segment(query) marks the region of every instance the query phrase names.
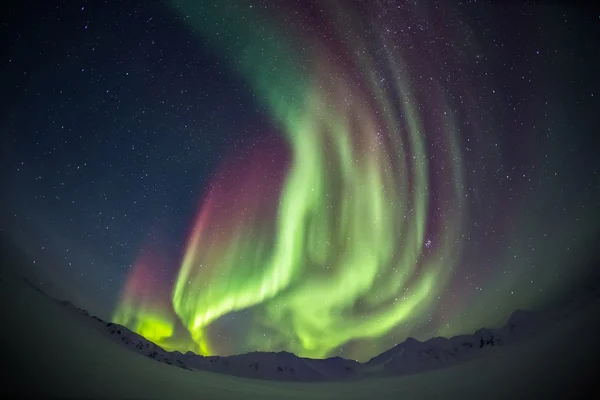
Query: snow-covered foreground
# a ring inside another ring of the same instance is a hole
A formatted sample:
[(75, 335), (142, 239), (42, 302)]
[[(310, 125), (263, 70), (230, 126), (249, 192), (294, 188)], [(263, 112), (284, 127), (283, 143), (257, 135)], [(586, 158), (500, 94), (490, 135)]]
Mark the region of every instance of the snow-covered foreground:
[[(367, 370), (360, 374), (363, 378), (331, 382), (283, 382), (249, 379), (193, 369), (207, 369), (194, 364), (195, 357), (185, 367), (179, 368), (155, 360), (140, 352), (130, 351), (112, 334), (108, 334), (106, 324), (93, 318), (82, 315), (37, 291), (20, 278), (3, 273), (0, 282), (0, 301), (2, 305), (2, 337), (3, 383), (0, 387), (2, 392), (34, 393), (58, 397), (103, 398), (117, 398), (276, 399), (292, 398), (305, 399), (377, 399), (524, 398), (584, 398), (584, 387), (592, 383), (598, 363), (600, 302), (598, 298), (556, 315), (556, 323), (540, 332), (522, 337), (505, 346), (488, 346), (476, 355), (448, 367), (431, 370), (414, 366), (423, 362), (421, 355), (415, 355), (415, 342), (408, 341), (365, 366)], [(449, 341), (434, 339), (442, 349), (460, 345), (461, 340)], [(292, 355), (282, 354), (282, 358), (296, 364), (299, 359)], [(315, 367), (324, 368), (328, 374), (337, 361)], [(394, 373), (413, 372), (409, 375), (385, 376), (385, 371)], [(240, 364), (246, 367), (248, 355), (244, 355)], [(373, 376), (364, 378), (369, 366)], [(449, 357), (443, 350), (438, 357)], [(274, 355), (270, 355), (263, 363), (270, 362)]]

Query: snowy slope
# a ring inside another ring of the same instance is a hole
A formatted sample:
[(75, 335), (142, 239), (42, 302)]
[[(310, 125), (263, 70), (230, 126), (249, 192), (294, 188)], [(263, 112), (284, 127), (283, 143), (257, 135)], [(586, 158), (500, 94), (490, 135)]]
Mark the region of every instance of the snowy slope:
[[(600, 315), (600, 301), (596, 300), (580, 307), (549, 328), (524, 336), (510, 345), (487, 347), (488, 351), (481, 350), (480, 355), (442, 369), (402, 376), (382, 377), (336, 382), (308, 383), (278, 382), (240, 378), (203, 371), (191, 371), (157, 362), (142, 352), (124, 350), (122, 339), (108, 332), (107, 324), (62, 305), (37, 292), (19, 279), (10, 279), (3, 275), (0, 279), (0, 300), (4, 307), (0, 316), (3, 323), (1, 349), (3, 372), (0, 396), (10, 393), (31, 393), (58, 397), (113, 398), (227, 399), (248, 398), (273, 399), (292, 398), (307, 399), (420, 398), (466, 399), (475, 398), (497, 399), (506, 398), (584, 398), (581, 387), (595, 382), (594, 370), (586, 367), (597, 364), (599, 330), (596, 316)], [(285, 354), (273, 355), (242, 355), (267, 364), (262, 358), (281, 357), (280, 365), (298, 361)], [(403, 354), (420, 354), (420, 344), (408, 341)], [(432, 347), (444, 348), (446, 341), (434, 339)], [(318, 371), (317, 363), (310, 365)], [(579, 388), (573, 392), (573, 384)]]

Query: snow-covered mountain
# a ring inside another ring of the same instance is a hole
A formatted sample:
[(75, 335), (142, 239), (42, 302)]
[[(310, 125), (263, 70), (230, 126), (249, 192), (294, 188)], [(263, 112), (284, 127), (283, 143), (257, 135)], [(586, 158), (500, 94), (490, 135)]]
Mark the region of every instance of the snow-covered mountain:
[(133, 351), (156, 361), (189, 370), (201, 370), (249, 378), (285, 381), (325, 381), (342, 379), (356, 376), (362, 365), (358, 362), (337, 357), (326, 359), (312, 359), (302, 358), (288, 352), (253, 352), (246, 354), (222, 357), (218, 356), (203, 356), (188, 352), (184, 354), (177, 351), (167, 351), (138, 334), (121, 325), (106, 321), (91, 315), (85, 310), (78, 308), (68, 301), (58, 301), (62, 307), (93, 324), (113, 340)]
[(508, 345), (535, 329), (539, 320), (538, 315), (530, 311), (518, 310), (513, 313), (504, 327), (500, 329), (480, 329), (472, 334), (461, 335), (450, 338), (438, 337), (421, 342), (413, 338), (409, 338), (403, 342), (373, 358), (365, 364), (372, 369), (378, 370), (373, 366), (380, 366), (379, 369), (391, 374), (411, 374), (451, 366), (472, 357), (476, 357), (488, 349)]
[(260, 379), (290, 381), (317, 381), (339, 379), (355, 376), (358, 369), (361, 365), (358, 362), (337, 357), (323, 360), (308, 359), (299, 357), (291, 353), (285, 352), (272, 353), (268, 352), (253, 352), (246, 354), (223, 357), (217, 356), (202, 356), (189, 352), (183, 354), (177, 351), (171, 352), (165, 350), (125, 327), (109, 322), (98, 320), (112, 337), (130, 349), (157, 361), (191, 370), (203, 370), (237, 376)]
[[(410, 339), (363, 364), (336, 358), (325, 360), (301, 359), (288, 353), (253, 353), (232, 357), (204, 357), (165, 351), (125, 328), (91, 316), (69, 303), (54, 300), (17, 277), (2, 273), (0, 277), (0, 300), (6, 305), (0, 317), (4, 324), (1, 354), (5, 383), (0, 392), (74, 398), (131, 398), (282, 399), (354, 399), (377, 398), (462, 399), (571, 398), (575, 386), (579, 394), (598, 387), (596, 371), (600, 343), (592, 339), (599, 336), (600, 296), (596, 293), (585, 301), (575, 302), (549, 313), (537, 314), (517, 311), (503, 329), (480, 330), (474, 334), (448, 339), (437, 338), (423, 342)], [(452, 345), (466, 342), (465, 349), (454, 350)]]
[(439, 369), (457, 364), (482, 354), (489, 349), (508, 345), (530, 332), (539, 324), (539, 316), (533, 312), (518, 310), (513, 313), (504, 327), (499, 329), (481, 329), (472, 334), (462, 335), (450, 338), (436, 337), (423, 342), (410, 338), (364, 363), (337, 357), (325, 359), (315, 359), (303, 358), (287, 352), (253, 352), (241, 355), (225, 356), (201, 356), (190, 352), (183, 354), (177, 351), (169, 352), (125, 327), (111, 322), (104, 321), (76, 307), (69, 302), (61, 301), (62, 306), (93, 322), (110, 337), (133, 351), (154, 360), (188, 370), (202, 370), (242, 377), (268, 380), (287, 381), (324, 381), (352, 379), (375, 375), (404, 375)]

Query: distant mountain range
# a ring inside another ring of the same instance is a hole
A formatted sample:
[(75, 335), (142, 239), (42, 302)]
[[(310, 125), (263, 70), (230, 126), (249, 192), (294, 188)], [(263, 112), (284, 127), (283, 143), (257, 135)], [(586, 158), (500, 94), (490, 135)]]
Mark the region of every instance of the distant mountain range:
[[(593, 272), (581, 292), (556, 305), (555, 309), (542, 313), (518, 310), (511, 315), (504, 327), (497, 329), (480, 329), (473, 333), (449, 338), (433, 338), (423, 342), (410, 338), (364, 363), (337, 357), (325, 359), (313, 359), (303, 358), (287, 352), (272, 353), (266, 352), (254, 352), (246, 354), (222, 357), (218, 356), (202, 356), (191, 353), (169, 352), (125, 327), (98, 318), (66, 301), (58, 301), (21, 276), (29, 286), (94, 326), (103, 334), (141, 356), (188, 370), (203, 370), (237, 376), (270, 380), (293, 381), (318, 381), (356, 379), (369, 376), (401, 375), (412, 374), (452, 366), (477, 357), (499, 347), (509, 346), (530, 336), (536, 337), (547, 327), (561, 323), (561, 319), (570, 315), (591, 299), (600, 297), (600, 265), (600, 252), (588, 262)], [(20, 266), (26, 258), (0, 231), (0, 246), (3, 264)]]
[(183, 354), (177, 351), (169, 352), (125, 327), (96, 317), (66, 301), (58, 301), (63, 307), (87, 320), (115, 341), (120, 343), (130, 350), (153, 360), (189, 370), (202, 370), (242, 377), (268, 380), (287, 381), (326, 381), (350, 379), (358, 379), (369, 376), (401, 375), (412, 374), (451, 366), (476, 357), (493, 348), (507, 346), (540, 328), (540, 315), (533, 312), (520, 310), (514, 312), (505, 326), (499, 329), (481, 329), (472, 334), (462, 335), (450, 338), (436, 337), (423, 342), (410, 338), (364, 363), (337, 357), (325, 359), (315, 359), (303, 358), (287, 352), (253, 352), (241, 355), (223, 356), (202, 356), (190, 352)]

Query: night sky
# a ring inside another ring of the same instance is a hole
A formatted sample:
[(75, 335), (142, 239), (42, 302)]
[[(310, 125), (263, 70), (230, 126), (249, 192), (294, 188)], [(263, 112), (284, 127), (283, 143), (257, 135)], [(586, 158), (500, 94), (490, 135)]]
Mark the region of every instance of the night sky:
[(172, 1), (11, 1), (2, 3), (0, 34), (2, 38), (0, 128), (2, 135), (2, 236), (27, 256), (21, 271), (46, 292), (126, 326), (170, 350), (223, 355), (255, 351), (288, 351), (307, 357), (343, 356), (364, 361), (411, 336), (423, 339), (438, 335), (449, 336), (501, 325), (515, 308), (541, 309), (578, 290), (588, 278), (600, 235), (600, 140), (598, 132), (600, 45), (600, 11), (562, 3), (375, 1)]

